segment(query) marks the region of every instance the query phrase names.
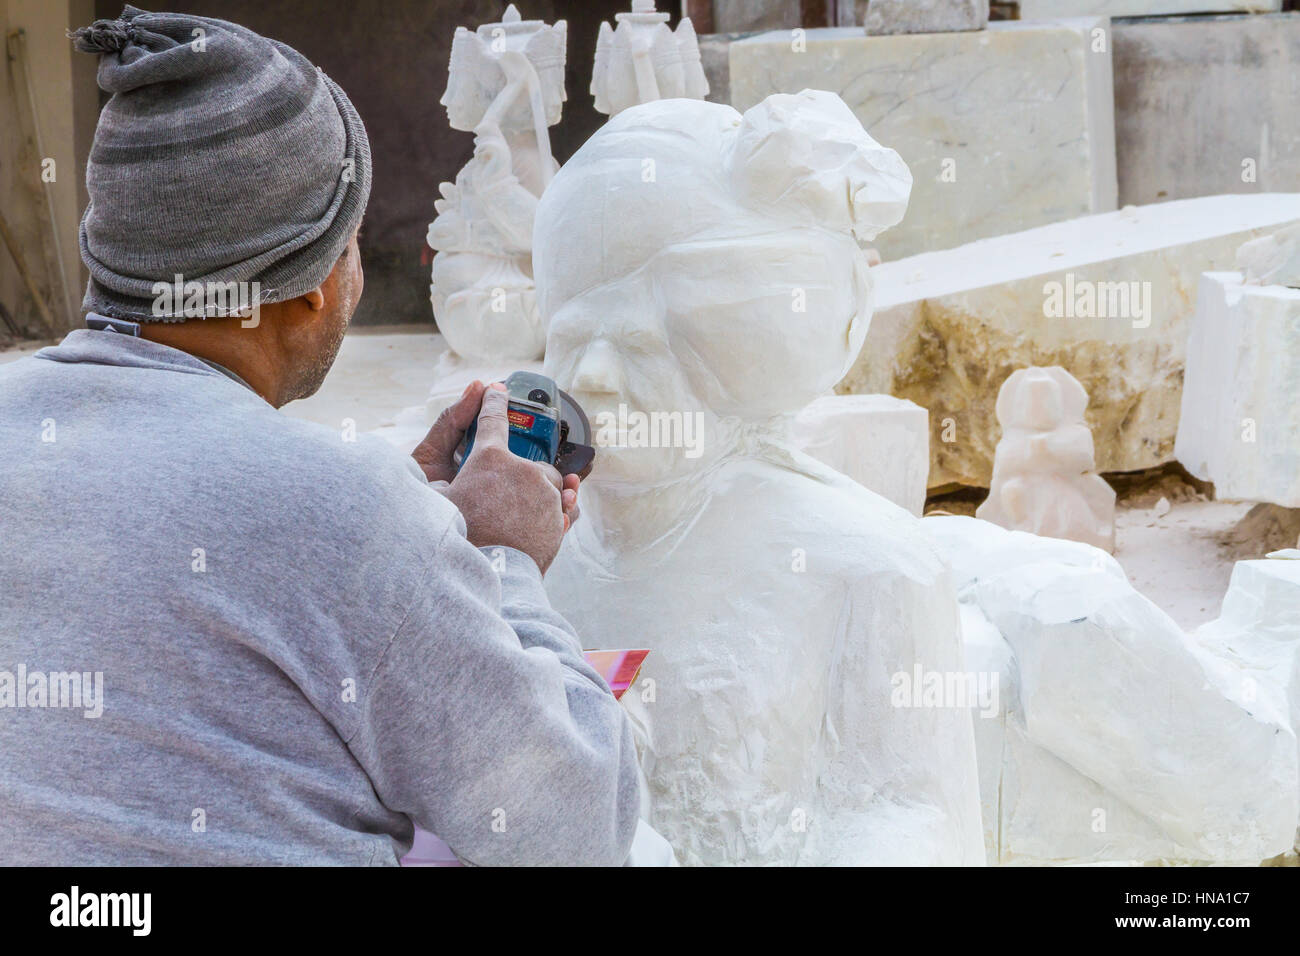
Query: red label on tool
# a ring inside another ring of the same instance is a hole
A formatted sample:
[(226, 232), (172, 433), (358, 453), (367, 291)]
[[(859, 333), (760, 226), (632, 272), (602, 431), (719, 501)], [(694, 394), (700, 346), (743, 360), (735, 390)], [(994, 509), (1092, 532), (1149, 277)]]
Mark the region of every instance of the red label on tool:
[(531, 428), (535, 420), (535, 416), (522, 412), (511, 409), (508, 412), (508, 421), (511, 426), (526, 429)]

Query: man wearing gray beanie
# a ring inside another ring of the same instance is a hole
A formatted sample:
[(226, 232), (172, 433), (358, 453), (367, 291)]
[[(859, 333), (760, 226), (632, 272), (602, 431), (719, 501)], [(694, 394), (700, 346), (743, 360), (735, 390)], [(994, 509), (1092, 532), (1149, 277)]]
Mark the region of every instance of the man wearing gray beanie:
[[(565, 620), (551, 609), (540, 582), (576, 512), (577, 479), (509, 453), (505, 391), (475, 383), (407, 459), (380, 440), (286, 418), (277, 408), (316, 391), (333, 361), (363, 286), (356, 236), (372, 181), (366, 129), (343, 91), (295, 50), (227, 21), (126, 8), (120, 18), (75, 31), (77, 49), (99, 55), (98, 83), (108, 93), (90, 155), (80, 248), (91, 275), (84, 302), (88, 328), (0, 370), (0, 744), (0, 859), (9, 864), (395, 864), (411, 845), (415, 824), (440, 836), (463, 863), (618, 864), (627, 859), (640, 807), (630, 724)], [(477, 414), (474, 450), (458, 473), (451, 453)]]

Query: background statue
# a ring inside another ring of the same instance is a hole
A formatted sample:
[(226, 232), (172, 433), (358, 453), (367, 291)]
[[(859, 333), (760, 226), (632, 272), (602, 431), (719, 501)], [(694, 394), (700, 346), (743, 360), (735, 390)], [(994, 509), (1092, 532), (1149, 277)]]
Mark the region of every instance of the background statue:
[[(537, 310), (532, 277), (532, 232), (537, 200), (558, 167), (550, 151), (548, 127), (559, 121), (564, 98), (566, 22), (522, 21), (515, 5), (509, 5), (501, 23), (483, 25), (475, 32), (457, 27), (453, 42), (447, 90), (442, 99), (452, 128), (475, 132), (475, 153), (453, 183), (442, 183), (427, 241), (436, 252), (432, 268), (431, 300), (439, 329), (456, 355), (485, 363), (541, 359), (546, 332)], [(441, 383), (457, 369), (455, 355), (434, 376)]]
[(773, 95), (742, 116), (729, 106), (679, 99), (636, 106), (611, 119), (561, 170), (538, 206), (536, 261), (539, 303), (549, 326), (545, 367), (607, 433), (582, 496), (583, 514), (546, 580), (557, 606), (592, 644), (652, 649), (634, 694), (645, 720), (641, 754), (652, 797), (652, 822), (685, 863), (983, 863), (970, 711), (897, 693), (916, 676), (959, 673), (962, 665), (955, 591), (918, 519), (797, 450), (789, 431), (794, 414), (837, 383), (863, 343), (871, 313), (871, 278), (860, 245), (903, 217), (912, 180), (898, 154), (875, 143), (834, 93)]
[(996, 448), (989, 496), (977, 510), (977, 516), (1008, 529), (1079, 541), (1114, 551), (1115, 492), (1096, 471), (1093, 437), (1083, 418), (1089, 399), (1081, 384), (1061, 367), (1031, 367), (1013, 372), (1000, 388), (995, 410), (1003, 433)]
[(703, 99), (710, 91), (701, 62), (697, 38), (689, 16), (682, 18), (675, 32), (668, 28), (669, 13), (656, 11), (654, 0), (633, 0), (631, 13), (616, 13), (617, 29), (611, 28), (607, 22), (601, 22), (590, 91), (594, 97), (596, 110), (612, 116), (631, 106), (668, 98)]

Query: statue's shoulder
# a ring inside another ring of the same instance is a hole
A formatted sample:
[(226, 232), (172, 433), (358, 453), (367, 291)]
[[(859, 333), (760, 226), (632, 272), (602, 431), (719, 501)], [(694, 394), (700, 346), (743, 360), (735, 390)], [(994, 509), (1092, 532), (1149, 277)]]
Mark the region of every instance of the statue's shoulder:
[(766, 463), (749, 462), (730, 470), (709, 510), (710, 534), (729, 525), (737, 535), (757, 535), (769, 548), (785, 542), (793, 554), (797, 548), (811, 560), (815, 558), (820, 572), (851, 581), (892, 571), (927, 580), (936, 579), (945, 571), (934, 542), (917, 517), (839, 473), (812, 475)]

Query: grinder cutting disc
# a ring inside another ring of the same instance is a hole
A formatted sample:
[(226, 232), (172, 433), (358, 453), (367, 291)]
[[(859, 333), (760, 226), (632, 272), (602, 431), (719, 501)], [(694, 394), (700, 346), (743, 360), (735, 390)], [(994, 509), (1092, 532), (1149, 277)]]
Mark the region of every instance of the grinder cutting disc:
[(561, 424), (561, 440), (555, 466), (562, 475), (575, 474), (585, 479), (594, 465), (595, 449), (592, 445), (592, 434), (590, 424), (584, 412), (574, 399), (565, 392), (558, 390)]

